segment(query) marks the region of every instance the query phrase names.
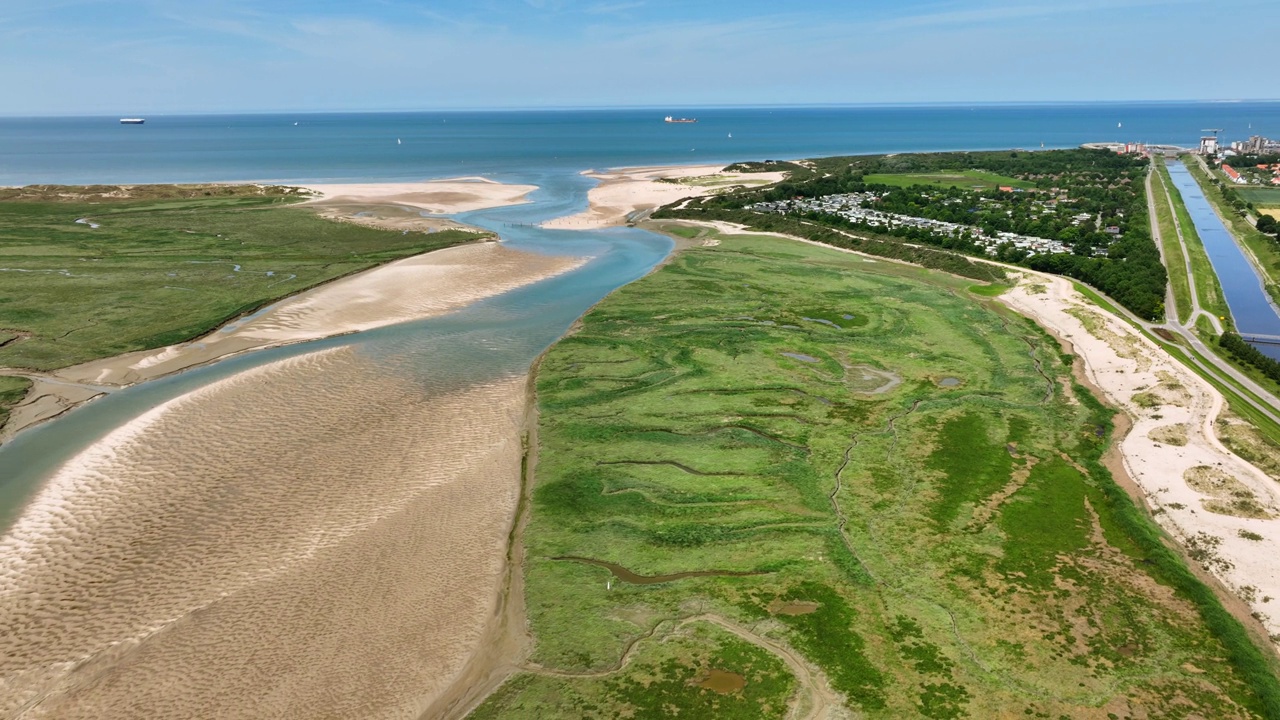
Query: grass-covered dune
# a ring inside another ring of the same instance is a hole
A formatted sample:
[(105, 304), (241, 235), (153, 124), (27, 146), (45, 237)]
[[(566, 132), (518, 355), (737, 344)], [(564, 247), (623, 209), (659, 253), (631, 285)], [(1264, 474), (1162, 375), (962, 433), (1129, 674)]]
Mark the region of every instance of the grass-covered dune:
[(527, 614), (536, 643), (529, 664), (471, 715), (475, 718), (749, 718), (786, 716), (788, 703), (839, 702), (868, 717), (1224, 718), (1276, 716), (1277, 684), (1269, 662), (1168, 548), (1098, 461), (1110, 438), (1110, 414), (1070, 378), (1069, 360), (1041, 330), (955, 277), (768, 237), (723, 236), (719, 245), (690, 248), (659, 271), (613, 294), (582, 319), (580, 328), (550, 350), (538, 369), (538, 456), (524, 541)]
[(140, 186), (38, 186), (0, 190), (0, 366), (46, 370), (131, 351), (157, 347), (198, 336), (226, 320), (268, 302), (331, 279), (390, 260), (475, 239), (476, 235), (464, 232), (404, 233), (324, 220), (308, 209), (289, 206), (302, 198), (294, 189), (268, 186), (148, 185)]

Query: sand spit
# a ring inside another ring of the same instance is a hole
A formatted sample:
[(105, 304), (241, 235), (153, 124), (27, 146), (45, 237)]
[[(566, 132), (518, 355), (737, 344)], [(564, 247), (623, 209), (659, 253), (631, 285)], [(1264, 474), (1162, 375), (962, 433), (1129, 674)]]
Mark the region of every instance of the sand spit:
[(55, 718), (417, 717), (450, 692), (455, 681), (483, 671), (495, 632), (497, 603), (505, 577), (506, 546), (520, 491), (521, 435), (527, 403), (526, 377), (513, 377), (463, 389), (438, 387), (387, 371), (352, 348), (337, 348), (264, 365), (169, 401), (113, 432), (60, 468), (0, 543), (0, 717)]
[(549, 256), (509, 249), (498, 243), (478, 243), (448, 248), (390, 263), (292, 296), (250, 316), (232, 322), (196, 340), (159, 349), (131, 353), (66, 368), (53, 373), (58, 378), (75, 382), (105, 385), (128, 385), (252, 349), (288, 344), (359, 331), (443, 314), (474, 302), (575, 269), (587, 261), (582, 258)]
[[(1133, 420), (1133, 427), (1118, 446), (1124, 467), (1142, 491), (1159, 524), (1178, 539), (1187, 551), (1245, 602), (1274, 638), (1280, 631), (1280, 499), (1280, 490), (1266, 475), (1222, 446), (1212, 425), (1225, 404), (1221, 395), (1208, 383), (1176, 361), (1125, 322), (1087, 302), (1063, 277), (1025, 274), (1017, 286), (1000, 297), (1002, 301), (1071, 343), (1085, 366), (1088, 379)], [(1182, 426), (1186, 431), (1185, 444), (1169, 443), (1167, 436), (1169, 426)], [(1205, 483), (1199, 478), (1210, 475), (1229, 478), (1232, 482)]]
[[(590, 171), (582, 174), (602, 181), (588, 193), (589, 209), (578, 214), (552, 219), (542, 224), (545, 228), (586, 230), (625, 224), (634, 213), (655, 208), (686, 198), (705, 196), (734, 187), (771, 184), (785, 179), (787, 173), (727, 173), (722, 165), (643, 167), (615, 169), (603, 172)], [(679, 180), (682, 182), (662, 182), (662, 180)]]
[(394, 204), (414, 208), (432, 214), (452, 214), (482, 209), (528, 203), (527, 195), (538, 188), (532, 185), (504, 184), (480, 177), (462, 177), (452, 179), (404, 183), (327, 184), (305, 185), (305, 189), (322, 196), (312, 203), (321, 204)]

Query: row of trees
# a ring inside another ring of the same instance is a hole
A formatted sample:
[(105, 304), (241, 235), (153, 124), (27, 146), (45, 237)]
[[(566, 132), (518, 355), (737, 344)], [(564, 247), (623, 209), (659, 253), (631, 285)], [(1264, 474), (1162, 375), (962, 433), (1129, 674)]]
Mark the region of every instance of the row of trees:
[(1238, 360), (1256, 368), (1269, 378), (1280, 383), (1280, 362), (1267, 356), (1257, 349), (1243, 340), (1239, 334), (1227, 332), (1223, 334), (1218, 341), (1219, 346), (1226, 350)]

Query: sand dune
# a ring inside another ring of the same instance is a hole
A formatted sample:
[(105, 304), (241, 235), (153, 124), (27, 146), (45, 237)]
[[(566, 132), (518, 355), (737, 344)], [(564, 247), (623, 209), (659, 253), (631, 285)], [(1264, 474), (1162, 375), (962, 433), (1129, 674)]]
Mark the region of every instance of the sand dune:
[(495, 606), (503, 578), (506, 539), (518, 499), (526, 379), (518, 376), (467, 389), (428, 387), (375, 366), (354, 349), (342, 348), (279, 361), (221, 381), (170, 401), (113, 432), (62, 467), (0, 543), (0, 717), (45, 718), (415, 717), (443, 698), (494, 638)]

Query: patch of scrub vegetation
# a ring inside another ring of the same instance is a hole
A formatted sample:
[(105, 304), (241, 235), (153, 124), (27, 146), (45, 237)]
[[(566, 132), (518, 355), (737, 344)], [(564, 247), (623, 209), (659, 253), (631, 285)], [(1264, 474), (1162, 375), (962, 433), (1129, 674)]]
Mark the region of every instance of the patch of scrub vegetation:
[(1154, 441), (1163, 444), (1181, 447), (1187, 445), (1188, 441), (1188, 427), (1184, 424), (1173, 424), (1154, 428), (1148, 433), (1148, 437)]
[[(582, 707), (546, 703), (586, 692), (577, 674), (594, 673), (617, 694), (590, 694), (591, 716), (627, 716), (639, 707), (684, 708), (689, 690), (635, 660), (649, 648), (671, 648), (683, 672), (696, 666), (751, 676), (725, 663), (700, 665), (713, 646), (668, 645), (691, 623), (721, 621), (776, 657), (799, 656), (822, 677), (797, 677), (796, 703), (815, 681), (839, 691), (852, 711), (870, 717), (1100, 716), (1120, 705), (1145, 716), (1264, 717), (1280, 714), (1280, 692), (1272, 666), (1210, 591), (1196, 579), (1099, 461), (1110, 440), (1110, 413), (1070, 377), (1054, 339), (1020, 316), (966, 291), (972, 281), (764, 236), (723, 236), (721, 245), (687, 249), (662, 269), (608, 297), (544, 357), (538, 371), (539, 457), (524, 541), (526, 606), (535, 643), (529, 672), (518, 676), (481, 710), (537, 708), (542, 717), (584, 717)], [(890, 368), (903, 382), (877, 396), (857, 392), (855, 367)], [(555, 557), (591, 557), (645, 576), (681, 576), (667, 583), (618, 583), (607, 569)], [(811, 312), (815, 306), (866, 318), (865, 324), (762, 322)], [(959, 387), (939, 387), (939, 377), (965, 378)], [(783, 351), (823, 360), (818, 364), (795, 361)], [(679, 575), (708, 570), (744, 575)]]
[(1258, 431), (1256, 427), (1230, 411), (1220, 414), (1215, 426), (1218, 437), (1230, 450), (1267, 474), (1274, 480), (1280, 481), (1280, 446), (1264, 434)]
[(337, 277), (402, 257), (477, 239), (474, 233), (452, 230), (430, 233), (388, 231), (322, 219), (308, 209), (289, 206), (303, 196), (289, 188), (265, 186), (37, 186), (5, 190), (0, 197), (0, 312), (6, 331), (24, 332), (23, 340), (0, 345), (0, 366), (46, 370), (131, 351), (163, 346), (198, 336), (225, 321), (271, 301)]
[(1209, 466), (1197, 466), (1189, 469), (1184, 473), (1184, 478), (1191, 489), (1211, 497), (1201, 502), (1205, 509), (1218, 514), (1249, 518), (1265, 519), (1273, 516), (1271, 511), (1258, 500), (1254, 493), (1236, 478), (1215, 467)]
[(506, 718), (575, 718), (609, 720), (622, 717), (638, 720), (663, 720), (674, 717), (710, 720), (782, 717), (786, 712), (788, 700), (795, 693), (795, 681), (784, 662), (768, 651), (707, 622), (691, 622), (670, 632), (662, 641), (642, 641), (635, 650), (624, 675), (597, 677), (568, 677), (529, 673), (507, 683), (469, 716), (474, 720)]

